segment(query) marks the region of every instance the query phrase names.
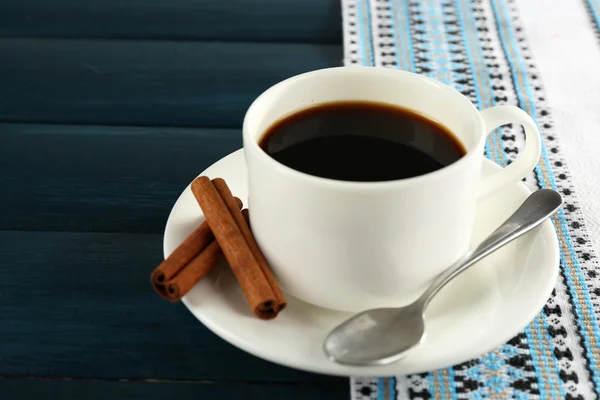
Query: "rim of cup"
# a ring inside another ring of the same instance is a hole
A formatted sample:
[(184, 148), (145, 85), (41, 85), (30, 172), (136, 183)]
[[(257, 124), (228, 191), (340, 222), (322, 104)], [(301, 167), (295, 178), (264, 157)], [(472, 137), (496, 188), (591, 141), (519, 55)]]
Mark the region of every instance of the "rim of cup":
[[(483, 120), (479, 111), (468, 98), (452, 87), (434, 79), (407, 71), (378, 67), (350, 66), (344, 66), (320, 69), (293, 76), (277, 83), (260, 94), (252, 103), (245, 114), (243, 124), (243, 146), (246, 151), (252, 151), (261, 162), (267, 164), (292, 178), (301, 180), (307, 183), (341, 189), (360, 190), (373, 190), (396, 189), (401, 186), (438, 179), (442, 179), (446, 176), (451, 174), (478, 155), (477, 150), (483, 148), (483, 143), (486, 139), (489, 132), (483, 132), (478, 140), (474, 145), (466, 146), (463, 140), (459, 139), (467, 152), (458, 160), (437, 170), (421, 175), (413, 177), (386, 181), (347, 181), (321, 177), (298, 171), (279, 162), (270, 156), (257, 144), (264, 133), (263, 131), (256, 138), (250, 130), (249, 124), (254, 114), (259, 113), (265, 99), (285, 86), (300, 80), (310, 79), (316, 75), (330, 74), (339, 72), (346, 73), (356, 72), (360, 74), (385, 74), (391, 77), (400, 76), (410, 79), (417, 79), (426, 84), (434, 85), (451, 91), (453, 96), (463, 103), (466, 109), (470, 109), (476, 131), (482, 131), (485, 127)], [(308, 107), (303, 107), (286, 114), (291, 115)], [(331, 103), (328, 101), (314, 104), (309, 107), (317, 107), (321, 104)], [(386, 104), (392, 103), (380, 102)]]

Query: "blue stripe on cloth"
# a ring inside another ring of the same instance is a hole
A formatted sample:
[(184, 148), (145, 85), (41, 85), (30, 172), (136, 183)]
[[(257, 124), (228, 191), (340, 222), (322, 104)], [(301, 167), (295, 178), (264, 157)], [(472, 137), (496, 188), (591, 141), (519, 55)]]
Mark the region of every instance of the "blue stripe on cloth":
[(456, 391), (456, 387), (454, 369), (451, 367), (440, 370), (437, 371), (437, 384), (439, 388), (439, 393), (434, 393), (434, 398), (440, 398), (446, 400), (454, 399), (458, 399), (458, 395)]
[(366, 66), (374, 66), (374, 54), (372, 30), (371, 12), (369, 0), (357, 0), (358, 22), (361, 35), (360, 46), (361, 44), (361, 65)]
[(363, 9), (361, 0), (357, 0), (356, 6), (357, 14), (357, 21), (359, 37), (359, 43), (360, 55), (359, 59), (361, 65), (366, 65), (366, 50), (367, 42), (365, 32), (365, 28), (363, 22)]
[(457, 389), (455, 377), (455, 372), (454, 368), (447, 368), (448, 372), (449, 390), (452, 396), (451, 398), (454, 399), (458, 399)]
[(366, 9), (366, 16), (368, 23), (368, 35), (370, 47), (370, 52), (368, 62), (368, 66), (375, 66), (375, 53), (373, 35), (372, 28), (371, 9), (370, 0), (364, 0), (364, 4)]
[(397, 395), (396, 388), (397, 383), (397, 379), (394, 377), (392, 377), (389, 381), (389, 387), (390, 399), (396, 399)]
[(427, 375), (427, 379), (429, 386), (429, 388), (428, 389), (434, 399), (436, 398), (436, 390), (435, 392), (436, 385), (436, 381), (435, 377), (433, 373), (428, 373)]
[[(566, 244), (567, 251), (561, 251), (561, 262), (569, 293), (573, 300), (575, 314), (579, 332), (583, 338), (583, 346), (586, 352), (585, 356), (589, 363), (589, 370), (597, 390), (600, 386), (598, 363), (600, 356), (597, 350), (600, 343), (600, 331), (594, 314), (590, 295), (568, 229), (564, 213), (561, 209), (554, 220), (558, 222), (556, 227), (562, 242)], [(511, 64), (516, 89), (519, 93), (520, 106), (528, 112), (537, 124), (537, 115), (534, 102), (534, 98), (525, 63), (516, 40), (508, 8), (505, 0), (491, 0), (497, 21), (503, 21), (506, 29), (499, 29), (503, 45), (513, 56), (507, 58)], [(545, 143), (542, 143), (542, 159), (535, 171), (541, 186), (557, 189), (556, 183), (546, 148)], [(560, 394), (564, 397), (564, 388)], [(523, 96), (523, 92), (527, 93), (528, 97)], [(560, 379), (558, 383), (563, 387)], [(517, 83), (522, 81), (522, 86)]]
[(599, 37), (600, 37), (600, 0), (583, 0), (586, 4), (589, 11), (591, 17), (596, 26), (596, 31)]
[(377, 378), (377, 400), (396, 400), (396, 391), (395, 387), (396, 383), (396, 377), (385, 377), (383, 378)]

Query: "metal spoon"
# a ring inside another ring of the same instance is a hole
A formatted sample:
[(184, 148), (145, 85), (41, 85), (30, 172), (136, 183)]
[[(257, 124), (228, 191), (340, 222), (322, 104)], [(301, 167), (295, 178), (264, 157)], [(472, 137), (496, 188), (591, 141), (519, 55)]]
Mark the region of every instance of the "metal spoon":
[(433, 297), (450, 281), (483, 258), (537, 226), (559, 209), (563, 201), (560, 193), (549, 189), (542, 189), (531, 194), (517, 210), (497, 229), (473, 250), (469, 252), (446, 270), (436, 277), (427, 290), (412, 304), (399, 308), (382, 308), (365, 311), (347, 320), (332, 330), (325, 340), (324, 349), (330, 360), (341, 364), (363, 366), (380, 365), (392, 363), (400, 359), (424, 340), (425, 330), (424, 311)]

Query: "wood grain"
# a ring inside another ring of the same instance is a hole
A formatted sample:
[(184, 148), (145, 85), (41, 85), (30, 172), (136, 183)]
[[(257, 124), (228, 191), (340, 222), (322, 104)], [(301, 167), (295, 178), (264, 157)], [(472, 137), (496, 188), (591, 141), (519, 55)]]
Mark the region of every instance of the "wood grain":
[(209, 165), (242, 146), (241, 129), (140, 128), (132, 127), (42, 125), (24, 124), (0, 124), (0, 186), (2, 190), (0, 197), (0, 208), (9, 211), (0, 213), (0, 229), (74, 231), (162, 233), (171, 208), (184, 188)]
[(0, 85), (2, 92), (0, 99), (0, 122), (29, 122), (83, 124), (165, 126), (240, 127), (247, 108), (258, 95), (275, 83), (297, 74), (311, 70), (340, 65), (342, 61), (341, 45), (255, 43), (83, 40), (35, 39), (5, 39), (0, 39)]
[(0, 375), (113, 379), (149, 379), (314, 382), (338, 382), (342, 379), (310, 374), (272, 364), (252, 356), (226, 343), (203, 326), (182, 305), (168, 303), (157, 296), (150, 285), (149, 274), (162, 258), (162, 235), (0, 231), (0, 277), (0, 301), (2, 305), (0, 341), (5, 344), (0, 352)]
[(347, 379), (305, 373), (269, 363), (235, 348), (211, 333), (180, 304), (166, 303), (153, 292), (149, 275), (162, 259), (162, 232), (170, 209), (185, 186), (210, 164), (242, 146), (240, 125), (247, 107), (259, 94), (275, 83), (299, 73), (342, 64), (340, 0), (170, 0), (5, 0), (0, 2), (0, 201), (0, 305), (0, 343), (0, 392), (5, 398), (176, 399), (340, 399), (348, 397)]
[(348, 386), (346, 381), (333, 380), (324, 384), (316, 384), (309, 382), (298, 384), (287, 384), (262, 382), (254, 383), (230, 382), (226, 381), (218, 382), (112, 382), (87, 380), (83, 381), (63, 380), (37, 380), (15, 379), (13, 380), (0, 380), (0, 390), (6, 398), (15, 399), (27, 399), (31, 398), (48, 399), (79, 399), (92, 400), (127, 399), (162, 400), (166, 399), (189, 400), (216, 400), (240, 398), (247, 400), (282, 399), (291, 400), (308, 400), (323, 399), (332, 400), (348, 398)]
[(342, 39), (340, 0), (201, 0), (85, 0), (3, 0), (0, 4), (0, 35), (7, 37), (127, 38), (205, 40), (341, 43)]

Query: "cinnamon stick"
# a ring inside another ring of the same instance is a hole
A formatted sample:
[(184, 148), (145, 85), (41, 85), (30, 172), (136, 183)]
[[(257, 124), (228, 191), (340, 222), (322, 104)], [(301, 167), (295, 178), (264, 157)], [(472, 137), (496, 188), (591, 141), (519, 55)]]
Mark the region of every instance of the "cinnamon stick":
[(179, 301), (192, 287), (209, 273), (212, 269), (221, 259), (223, 254), (216, 240), (214, 240), (204, 249), (171, 280), (166, 283), (166, 293), (170, 301)]
[[(217, 241), (214, 240), (184, 267), (174, 278), (167, 282), (166, 287), (166, 293), (170, 301), (178, 301), (198, 282), (207, 275), (222, 258), (223, 254)], [(246, 211), (245, 215), (249, 215)]]
[[(212, 180), (214, 186), (233, 218), (252, 253), (274, 293), (276, 297), (276, 303), (275, 307), (278, 312), (284, 309), (287, 304), (286, 300), (279, 286), (267, 261), (259, 247), (249, 227), (249, 224), (240, 210), (235, 201), (235, 199), (225, 181), (221, 178), (217, 178)], [(247, 209), (245, 214), (248, 214)]]
[(250, 229), (251, 230), (249, 214), (249, 212), (248, 208), (245, 208), (241, 210), (242, 215), (243, 215), (246, 222), (247, 222), (248, 226)]
[[(193, 231), (159, 266), (155, 268), (151, 275), (151, 282), (156, 292), (162, 297), (172, 301), (166, 289), (166, 283), (176, 275), (195, 257), (214, 240), (214, 236), (208, 224), (204, 221), (200, 226)], [(235, 204), (239, 210), (242, 206), (242, 201), (236, 197)]]
[(251, 251), (235, 221), (213, 184), (208, 177), (202, 176), (195, 179), (191, 186), (192, 191), (198, 202), (213, 233), (233, 271), (252, 310), (260, 319), (271, 319), (276, 317), (278, 312), (276, 306), (277, 298)]

